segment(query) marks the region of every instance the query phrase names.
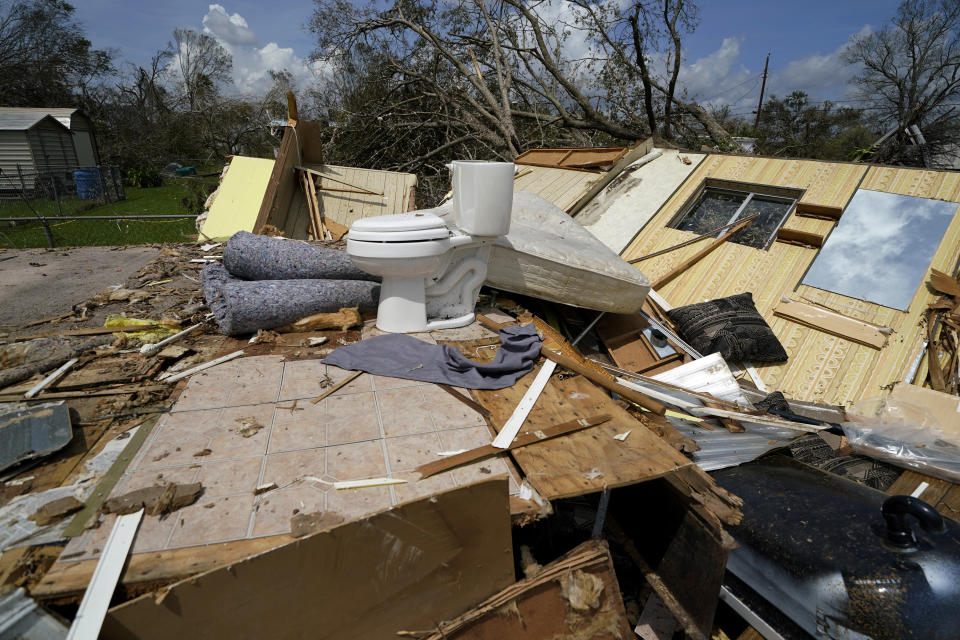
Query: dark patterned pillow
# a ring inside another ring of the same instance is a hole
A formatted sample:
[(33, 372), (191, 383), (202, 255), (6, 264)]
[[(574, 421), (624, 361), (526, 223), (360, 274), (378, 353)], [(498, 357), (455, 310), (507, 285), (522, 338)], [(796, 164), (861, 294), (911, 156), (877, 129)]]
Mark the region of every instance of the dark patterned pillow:
[(788, 356), (778, 339), (756, 309), (751, 292), (677, 308), (667, 312), (682, 338), (702, 354), (719, 353), (729, 362), (755, 361), (760, 362), (782, 362), (787, 360)]

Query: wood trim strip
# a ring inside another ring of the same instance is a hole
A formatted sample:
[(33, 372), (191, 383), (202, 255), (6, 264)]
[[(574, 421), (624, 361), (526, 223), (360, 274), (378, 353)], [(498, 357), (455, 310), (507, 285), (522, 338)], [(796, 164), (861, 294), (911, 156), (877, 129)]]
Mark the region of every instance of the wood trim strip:
[(843, 212), (843, 208), (829, 205), (824, 205), (801, 201), (797, 203), (796, 210), (797, 215), (803, 217), (812, 217), (833, 220), (839, 220)]
[(883, 328), (819, 307), (787, 298), (782, 298), (777, 304), (773, 311), (775, 315), (819, 331), (859, 344), (880, 350), (886, 345), (888, 336), (883, 332)]
[(822, 247), (825, 240), (823, 236), (816, 234), (799, 230), (781, 227), (777, 232), (776, 241), (791, 244), (796, 244), (816, 248), (818, 249)]

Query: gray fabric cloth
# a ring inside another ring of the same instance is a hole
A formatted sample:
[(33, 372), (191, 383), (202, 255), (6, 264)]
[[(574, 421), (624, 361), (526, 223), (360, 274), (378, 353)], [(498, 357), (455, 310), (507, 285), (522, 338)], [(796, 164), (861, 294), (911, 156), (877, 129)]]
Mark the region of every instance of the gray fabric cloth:
[(391, 334), (379, 336), (336, 349), (325, 358), (324, 363), (350, 370), (360, 370), (377, 375), (443, 384), (472, 389), (499, 389), (511, 386), (520, 378), (531, 371), (540, 352), (540, 340), (534, 325), (510, 326), (500, 330), (501, 345), (492, 363), (479, 363), (467, 358), (454, 348), (446, 345), (434, 345), (403, 334)]
[(312, 245), (296, 240), (288, 240), (239, 231), (231, 237), (224, 249), (223, 264), (229, 273), (237, 277), (249, 280), (331, 279), (336, 280), (360, 280), (379, 281), (378, 277), (365, 272), (355, 266), (346, 252)]
[(207, 264), (201, 272), (201, 283), (207, 304), (213, 313), (221, 331), (228, 335), (253, 333), (260, 329), (270, 329), (292, 323), (299, 319), (316, 313), (335, 312), (344, 307), (359, 307), (361, 313), (377, 309), (380, 285), (376, 282), (356, 280), (318, 280), (308, 279), (286, 280), (243, 280), (233, 276), (220, 264)]

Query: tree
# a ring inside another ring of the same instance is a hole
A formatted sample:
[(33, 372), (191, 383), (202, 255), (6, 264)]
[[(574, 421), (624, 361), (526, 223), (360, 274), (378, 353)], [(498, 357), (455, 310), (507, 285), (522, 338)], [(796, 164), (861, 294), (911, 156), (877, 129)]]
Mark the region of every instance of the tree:
[(905, 154), (906, 130), (910, 125), (918, 125), (932, 150), (948, 148), (960, 142), (960, 115), (955, 104), (960, 96), (960, 3), (956, 0), (904, 0), (889, 25), (874, 33), (854, 38), (845, 54), (847, 61), (863, 67), (855, 79), (859, 95), (866, 103), (882, 129), (897, 131), (873, 155), (874, 160), (917, 162)]
[(110, 52), (91, 49), (91, 42), (85, 38), (82, 27), (73, 20), (74, 7), (61, 0), (0, 0), (0, 105), (48, 107), (76, 105), (78, 89), (81, 94), (91, 78), (105, 75), (112, 70)]
[(218, 92), (218, 85), (229, 78), (232, 67), (232, 57), (213, 37), (189, 27), (181, 27), (173, 30), (173, 41), (168, 44), (168, 50), (175, 63), (176, 78), (180, 83), (190, 111), (194, 111), (206, 102), (213, 100)]
[(875, 137), (874, 133), (864, 125), (862, 111), (848, 107), (838, 107), (831, 102), (811, 103), (806, 93), (802, 91), (795, 91), (781, 99), (772, 95), (765, 103), (759, 120), (758, 141), (758, 152), (766, 155), (838, 160), (849, 160), (855, 150), (869, 145)]
[[(681, 52), (681, 35), (694, 26), (695, 10), (689, 0), (659, 0), (626, 5), (618, 0), (542, 0), (534, 3), (527, 0), (397, 0), (387, 6), (373, 0), (363, 4), (340, 0), (317, 0), (309, 26), (318, 43), (314, 56), (333, 70), (331, 80), (316, 93), (333, 123), (328, 150), (337, 161), (371, 167), (415, 171), (425, 176), (442, 173), (443, 164), (453, 157), (511, 159), (531, 146), (607, 144), (642, 139), (653, 133), (731, 148), (730, 136), (707, 111), (676, 96)], [(658, 73), (661, 45), (667, 46), (665, 74)]]

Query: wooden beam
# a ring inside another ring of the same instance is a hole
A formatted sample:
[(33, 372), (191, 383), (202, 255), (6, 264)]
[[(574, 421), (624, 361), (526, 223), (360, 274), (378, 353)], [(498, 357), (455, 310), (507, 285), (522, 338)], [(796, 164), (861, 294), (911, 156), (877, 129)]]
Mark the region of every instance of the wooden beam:
[(664, 415), (666, 411), (665, 405), (639, 392), (619, 384), (610, 376), (599, 373), (591, 367), (582, 365), (574, 360), (547, 348), (541, 348), (543, 355), (560, 365), (577, 373), (606, 389), (659, 415)]
[(302, 166), (297, 166), (296, 169), (310, 175), (312, 175), (338, 183), (346, 185), (351, 188), (359, 190), (359, 192), (371, 195), (383, 196), (384, 193), (372, 191), (356, 185), (331, 177), (330, 175), (314, 169)]
[(832, 220), (839, 220), (843, 212), (843, 207), (824, 205), (800, 201), (797, 203), (795, 211), (798, 216), (805, 217), (811, 217)]
[(611, 419), (610, 414), (601, 414), (587, 418), (577, 419), (542, 429), (527, 432), (517, 435), (507, 448), (499, 448), (492, 445), (487, 445), (480, 447), (424, 464), (413, 471), (419, 474), (419, 479), (424, 479), (459, 466), (477, 461), (535, 443), (565, 435), (604, 423)]
[(304, 194), (307, 206), (309, 227), (314, 239), (317, 240), (323, 239), (320, 233), (313, 207), (313, 202), (310, 195), (310, 191), (308, 185), (308, 176), (303, 173), (298, 173), (299, 178)]
[(744, 229), (752, 223), (756, 216), (742, 220), (728, 231), (695, 254), (682, 262), (676, 267), (656, 280), (651, 285), (651, 289), (659, 290), (668, 283), (685, 271), (737, 233)]
[(825, 238), (818, 234), (782, 227), (777, 231), (776, 241), (810, 247), (818, 249), (823, 246)]

